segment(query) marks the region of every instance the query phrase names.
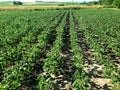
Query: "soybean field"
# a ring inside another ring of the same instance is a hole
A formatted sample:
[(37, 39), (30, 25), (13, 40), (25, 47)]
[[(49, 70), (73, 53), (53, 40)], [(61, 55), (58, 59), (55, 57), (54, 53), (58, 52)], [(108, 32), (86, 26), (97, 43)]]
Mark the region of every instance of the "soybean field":
[(0, 90), (120, 90), (120, 10), (104, 9), (91, 9), (69, 10), (64, 10), (52, 10), (30, 11), (0, 11)]

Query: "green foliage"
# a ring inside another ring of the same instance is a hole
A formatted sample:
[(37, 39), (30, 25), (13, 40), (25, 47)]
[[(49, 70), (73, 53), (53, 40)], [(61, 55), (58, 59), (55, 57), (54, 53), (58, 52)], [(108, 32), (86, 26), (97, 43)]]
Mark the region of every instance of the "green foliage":
[(107, 5), (111, 5), (113, 2), (113, 0), (103, 0), (103, 4)]
[(4, 88), (1, 84), (0, 82), (0, 90), (8, 90)]
[(88, 78), (85, 73), (84, 71), (80, 72), (77, 70), (74, 74), (74, 80), (75, 80), (72, 85), (75, 89), (76, 87), (76, 90), (89, 90), (89, 85), (87, 84), (88, 82)]
[(38, 82), (37, 90), (48, 90), (52, 89), (53, 85), (53, 84), (48, 77), (48, 79), (45, 79), (44, 77), (40, 75), (38, 76), (38, 80), (39, 84)]
[(49, 74), (53, 73), (51, 74), (60, 74), (62, 71), (61, 67), (62, 67), (63, 62), (61, 56), (60, 57), (61, 50), (64, 44), (63, 43), (63, 35), (65, 24), (64, 24), (66, 19), (66, 15), (68, 14), (66, 14), (62, 21), (60, 25), (57, 29), (57, 36), (53, 46), (50, 52), (47, 54), (48, 58), (46, 59), (43, 67), (44, 71), (49, 73)]
[(22, 5), (23, 3), (19, 1), (13, 1), (13, 5)]
[(64, 6), (64, 4), (58, 4), (58, 6)]
[(120, 8), (120, 0), (114, 0), (113, 3), (117, 8)]
[(71, 38), (70, 36), (71, 44), (71, 45), (73, 52), (74, 56), (73, 54), (72, 59), (76, 68), (76, 70), (74, 74), (74, 83), (73, 81), (72, 86), (77, 90), (87, 90), (88, 88), (88, 78), (83, 69), (83, 59), (84, 61), (82, 54), (81, 55), (82, 51), (79, 47), (78, 41), (79, 41), (75, 27), (74, 21), (72, 17), (73, 17), (71, 14), (70, 21), (70, 34)]
[(120, 0), (99, 0), (100, 3), (105, 5), (109, 5), (104, 7), (106, 8), (114, 8), (115, 7), (120, 8)]

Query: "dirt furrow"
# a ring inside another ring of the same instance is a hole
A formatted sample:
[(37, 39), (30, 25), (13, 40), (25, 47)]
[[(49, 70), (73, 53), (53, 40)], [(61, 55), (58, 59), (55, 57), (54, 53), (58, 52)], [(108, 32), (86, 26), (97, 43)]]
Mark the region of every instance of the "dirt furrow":
[(87, 42), (83, 31), (81, 30), (80, 29), (79, 24), (78, 26), (78, 22), (74, 16), (75, 15), (73, 15), (75, 26), (76, 24), (76, 29), (78, 34), (79, 42), (78, 42), (82, 50), (82, 54), (84, 58), (84, 66), (83, 64), (85, 72), (88, 74), (90, 86), (90, 90), (99, 90), (97, 89), (104, 90), (111, 90), (111, 86), (112, 88), (110, 81), (110, 79), (104, 78), (103, 74), (102, 70), (103, 71), (104, 66), (99, 64), (99, 63), (98, 61), (94, 59), (93, 54), (94, 50), (90, 48), (89, 44)]
[(113, 48), (109, 48), (107, 44), (103, 43), (100, 44), (103, 46), (106, 51), (106, 53), (110, 58), (117, 67), (120, 68), (120, 57), (114, 54), (113, 50), (111, 49)]
[(71, 50), (72, 52), (70, 44), (70, 33), (69, 29), (70, 31), (70, 27), (69, 12), (68, 15), (66, 19), (66, 25), (63, 37), (64, 38), (63, 41), (64, 45), (62, 49), (61, 56), (64, 63), (62, 68), (63, 72), (59, 75), (54, 77), (54, 80), (53, 80), (55, 84), (56, 88), (55, 86), (54, 90), (73, 90), (72, 86), (73, 76), (73, 75), (75, 71), (75, 67), (71, 59), (72, 54)]

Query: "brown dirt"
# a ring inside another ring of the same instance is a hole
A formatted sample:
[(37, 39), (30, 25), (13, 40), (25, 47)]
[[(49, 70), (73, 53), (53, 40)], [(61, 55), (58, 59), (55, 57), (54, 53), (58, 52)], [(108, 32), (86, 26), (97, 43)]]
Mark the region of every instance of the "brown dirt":
[(70, 25), (69, 20), (69, 12), (68, 15), (66, 19), (66, 25), (63, 37), (64, 38), (63, 41), (64, 45), (62, 49), (61, 56), (64, 63), (62, 69), (63, 71), (60, 75), (56, 76), (52, 75), (51, 77), (53, 78), (53, 82), (55, 83), (56, 87), (55, 86), (54, 90), (74, 90), (72, 87), (73, 77), (74, 71), (75, 73), (75, 68), (74, 64), (71, 59), (72, 54), (71, 50), (72, 52), (70, 45), (70, 34), (69, 30), (70, 26), (68, 25)]

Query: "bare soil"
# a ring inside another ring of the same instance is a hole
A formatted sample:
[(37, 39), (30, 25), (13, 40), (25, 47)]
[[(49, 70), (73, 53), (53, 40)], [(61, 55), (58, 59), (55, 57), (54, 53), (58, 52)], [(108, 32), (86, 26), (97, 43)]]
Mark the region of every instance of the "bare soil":
[(61, 56), (64, 63), (62, 68), (63, 72), (59, 75), (57, 76), (53, 75), (51, 76), (53, 80), (54, 84), (55, 82), (55, 86), (54, 90), (74, 90), (72, 87), (73, 77), (74, 71), (75, 73), (75, 68), (74, 64), (71, 59), (72, 54), (71, 50), (72, 52), (71, 48), (70, 43), (71, 45), (70, 40), (70, 30), (69, 32), (70, 28), (70, 22), (69, 18), (70, 20), (69, 16), (69, 12), (68, 15), (66, 19), (66, 24), (64, 33), (63, 37), (63, 41), (64, 45), (62, 49)]

